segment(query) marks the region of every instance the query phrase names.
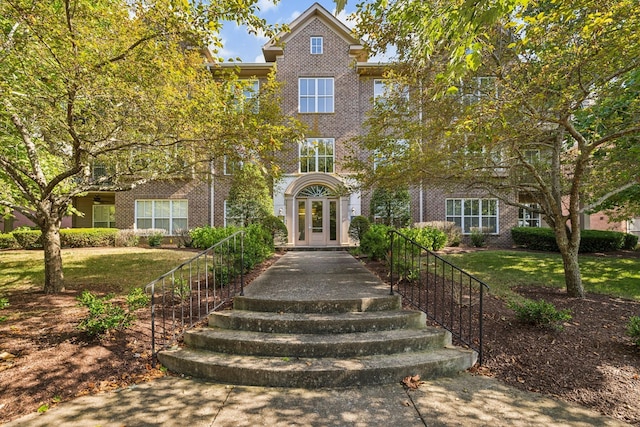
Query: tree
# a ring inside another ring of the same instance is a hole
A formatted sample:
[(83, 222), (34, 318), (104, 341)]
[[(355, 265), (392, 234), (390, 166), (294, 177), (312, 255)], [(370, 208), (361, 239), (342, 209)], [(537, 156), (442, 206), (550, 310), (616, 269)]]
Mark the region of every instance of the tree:
[(391, 190), (381, 187), (374, 189), (370, 205), (371, 214), (375, 218), (379, 218), (386, 226), (402, 227), (406, 226), (410, 220), (410, 196), (408, 190), (403, 188)]
[[(640, 182), (638, 137), (640, 106), (638, 72), (640, 65), (640, 5), (632, 0), (582, 1), (562, 2), (542, 0), (530, 2), (480, 2), (477, 10), (475, 3), (392, 2), (376, 1), (360, 6), (358, 30), (374, 52), (392, 44), (397, 47), (399, 60), (393, 72), (412, 84), (411, 102), (402, 115), (387, 105), (377, 105), (367, 123), (370, 131), (360, 139), (359, 146), (373, 153), (386, 150), (385, 157), (393, 160), (373, 170), (361, 159), (362, 178), (374, 186), (376, 182), (400, 185), (428, 182), (440, 186), (481, 190), (513, 205), (539, 212), (554, 231), (563, 260), (568, 295), (581, 297), (584, 293), (579, 269), (580, 215), (633, 188)], [(398, 139), (407, 140), (408, 144), (389, 144)]]
[[(64, 289), (59, 230), (62, 217), (70, 212), (72, 199), (89, 191), (122, 191), (155, 179), (189, 177), (208, 170), (209, 161), (226, 153), (242, 151), (243, 145), (255, 153), (271, 153), (279, 147), (283, 120), (263, 121), (253, 112), (230, 108), (230, 95), (225, 84), (213, 78), (204, 66), (202, 46), (212, 46), (214, 53), (221, 45), (218, 33), (223, 20), (245, 23), (254, 30), (274, 34), (256, 15), (256, 2), (144, 0), (56, 0), (40, 2), (28, 0), (4, 0), (0, 6), (0, 205), (22, 213), (42, 230), (45, 262), (45, 292), (54, 293)], [(107, 172), (98, 176), (91, 171), (95, 165), (104, 166)]]
[(227, 212), (228, 217), (236, 218), (239, 225), (245, 227), (254, 223), (261, 223), (262, 220), (272, 215), (273, 209), (273, 203), (269, 188), (267, 176), (263, 172), (255, 163), (244, 163), (242, 167), (234, 173), (231, 187), (229, 193)]

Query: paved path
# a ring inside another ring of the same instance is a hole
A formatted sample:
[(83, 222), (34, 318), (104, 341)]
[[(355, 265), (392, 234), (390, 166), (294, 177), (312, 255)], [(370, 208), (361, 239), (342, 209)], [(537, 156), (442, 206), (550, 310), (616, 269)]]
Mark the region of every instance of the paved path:
[[(166, 377), (117, 391), (79, 398), (59, 405), (43, 414), (32, 414), (8, 424), (12, 426), (106, 427), (165, 426), (364, 426), (371, 427), (460, 426), (621, 426), (625, 424), (583, 408), (508, 387), (491, 378), (462, 373), (455, 377), (427, 381), (416, 390), (408, 391), (399, 384), (354, 388), (307, 390), (297, 389), (232, 386), (179, 377)], [(347, 253), (339, 252), (289, 252), (245, 290), (246, 296), (301, 297), (312, 299), (320, 295), (382, 295), (389, 290)], [(292, 280), (292, 275), (304, 275), (306, 286), (302, 288), (295, 286), (300, 280)], [(365, 281), (366, 285), (350, 287), (346, 284)]]

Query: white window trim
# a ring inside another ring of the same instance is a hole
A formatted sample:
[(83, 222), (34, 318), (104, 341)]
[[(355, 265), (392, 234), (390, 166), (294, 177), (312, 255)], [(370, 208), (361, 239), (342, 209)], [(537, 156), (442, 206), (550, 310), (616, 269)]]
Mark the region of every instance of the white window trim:
[[(335, 151), (336, 147), (334, 138), (309, 138), (299, 144), (298, 163), (298, 169), (299, 173), (335, 173)], [(325, 141), (325, 143), (329, 141), (332, 143), (332, 153), (331, 157), (332, 161), (332, 170), (329, 171), (319, 170), (319, 158), (321, 157), (326, 159), (329, 156), (320, 156), (316, 144), (314, 151), (314, 170), (310, 170), (303, 172), (301, 167), (302, 157), (302, 148), (306, 145), (313, 144), (313, 141)]]
[(225, 199), (223, 202), (223, 217), (224, 215), (223, 222), (223, 226), (226, 227), (229, 225), (229, 219), (235, 219), (236, 221), (240, 221), (241, 224), (243, 222), (241, 217), (230, 217), (228, 214), (228, 204), (229, 206), (228, 200)]
[[(323, 50), (324, 45), (323, 38), (322, 36), (311, 36), (310, 39), (310, 54), (315, 55), (319, 55), (323, 54), (324, 48)], [(318, 51), (314, 52), (314, 47), (318, 47), (319, 46), (319, 53)], [(319, 40), (319, 45), (315, 44), (314, 46), (314, 41), (316, 41)]]
[[(335, 79), (332, 77), (299, 77), (298, 94), (298, 112), (302, 114), (331, 114), (335, 112)], [(313, 111), (302, 111), (302, 97), (303, 97), (301, 89), (302, 82), (308, 80), (313, 80), (315, 86), (314, 95), (304, 95), (305, 98), (313, 98), (314, 102), (314, 106)], [(330, 80), (332, 83), (332, 90), (331, 95), (320, 95), (318, 92), (318, 82), (321, 80)], [(318, 100), (321, 98), (331, 99), (330, 110), (319, 112), (318, 109)]]
[[(496, 214), (495, 215), (484, 216), (484, 218), (496, 218), (496, 224), (495, 231), (488, 234), (497, 235), (500, 231), (500, 204), (497, 198), (476, 198), (472, 197), (470, 198), (449, 198), (445, 199), (445, 221), (451, 221), (449, 217), (461, 217), (461, 227), (463, 235), (470, 235), (472, 232), (465, 232), (465, 218), (470, 218), (469, 216), (465, 216), (465, 208), (464, 206), (465, 202), (469, 202), (475, 200), (479, 200), (479, 212), (478, 216), (480, 227), (482, 227), (483, 219), (482, 210), (482, 203), (486, 201), (495, 201), (496, 205)], [(447, 211), (447, 205), (450, 200), (453, 201), (458, 200), (462, 201), (461, 208), (461, 215), (449, 215)]]
[[(518, 222), (518, 226), (523, 227), (539, 228), (542, 227), (542, 220), (540, 212), (532, 212), (531, 210), (523, 208), (519, 208)], [(530, 207), (530, 208), (539, 209), (539, 205), (536, 203), (527, 203), (523, 204)], [(526, 225), (524, 224), (530, 221), (536, 221), (538, 225)], [(529, 217), (525, 217), (528, 213)]]
[[(233, 175), (233, 171), (236, 170), (241, 169), (243, 166), (243, 161), (241, 160), (234, 161), (230, 161), (227, 155), (223, 155), (223, 175), (228, 176), (229, 176)], [(234, 165), (234, 167), (230, 168), (231, 165)]]
[[(168, 219), (165, 217), (158, 218), (155, 211), (155, 202), (169, 202), (169, 230), (167, 230), (167, 235), (175, 235), (175, 230), (173, 230), (173, 219), (186, 219), (186, 226), (188, 229), (189, 217), (188, 219), (189, 206), (188, 199), (136, 199), (134, 202), (134, 225), (135, 223), (137, 228), (138, 219), (151, 219), (152, 226), (150, 227), (153, 229), (160, 227), (156, 227), (156, 219)], [(138, 202), (152, 202), (151, 218), (146, 217), (142, 218), (139, 218), (138, 211)], [(173, 217), (173, 202), (186, 202), (187, 206), (186, 207), (187, 217)]]

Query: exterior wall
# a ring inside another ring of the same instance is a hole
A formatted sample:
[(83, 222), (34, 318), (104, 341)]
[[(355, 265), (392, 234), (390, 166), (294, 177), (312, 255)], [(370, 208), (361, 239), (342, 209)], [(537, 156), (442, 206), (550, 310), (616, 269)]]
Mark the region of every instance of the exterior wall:
[[(12, 231), (19, 227), (25, 226), (28, 227), (34, 227), (35, 225), (33, 222), (20, 213), (15, 210), (12, 214), (13, 216), (9, 218), (0, 217), (0, 231), (7, 233)], [(66, 216), (62, 219), (61, 228), (72, 228), (72, 216)]]
[[(115, 205), (115, 193), (109, 193), (105, 194), (99, 193), (91, 193), (86, 196), (74, 199), (73, 205), (76, 210), (84, 213), (84, 216), (73, 215), (72, 220), (72, 228), (93, 228), (93, 207), (96, 202), (95, 197), (99, 198), (99, 203), (109, 205)], [(116, 210), (116, 222), (118, 213)]]
[(208, 225), (210, 220), (210, 199), (209, 195), (210, 189), (208, 183), (197, 180), (177, 180), (172, 182), (166, 181), (158, 181), (146, 184), (129, 191), (116, 193), (115, 201), (116, 209), (116, 227), (122, 229), (133, 228), (135, 223), (135, 201), (142, 199), (188, 199), (188, 227), (190, 228)]

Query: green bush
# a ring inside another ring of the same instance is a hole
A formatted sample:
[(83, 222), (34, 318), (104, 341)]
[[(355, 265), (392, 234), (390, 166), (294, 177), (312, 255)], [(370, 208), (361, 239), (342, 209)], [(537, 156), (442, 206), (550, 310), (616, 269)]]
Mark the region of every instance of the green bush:
[(460, 227), (454, 222), (446, 221), (430, 221), (428, 222), (424, 222), (413, 224), (417, 228), (432, 228), (443, 232), (446, 236), (446, 241), (445, 246), (450, 246), (455, 247), (459, 246), (462, 240), (462, 231)]
[(355, 216), (351, 221), (348, 232), (349, 236), (356, 242), (361, 242), (364, 235), (369, 229), (371, 225), (369, 219), (363, 216)]
[(160, 247), (162, 243), (162, 240), (164, 236), (164, 232), (154, 232), (150, 234), (149, 234), (147, 238), (147, 243), (148, 243), (150, 247)]
[(434, 228), (428, 227), (423, 227), (421, 228), (401, 228), (398, 232), (414, 241), (426, 249), (431, 250), (439, 250), (445, 247), (447, 237), (444, 232)]
[(270, 232), (272, 236), (272, 239), (280, 244), (284, 244), (287, 242), (288, 232), (287, 228), (283, 221), (279, 218), (273, 215), (269, 215), (260, 219), (259, 223), (262, 227)]
[[(581, 240), (579, 252), (584, 253), (603, 252), (607, 252), (619, 250), (633, 242), (634, 238), (627, 238), (625, 233), (611, 231), (589, 230), (583, 230), (581, 233)], [(549, 228), (521, 227), (516, 227), (511, 229), (511, 234), (515, 244), (530, 249), (535, 250), (559, 252), (554, 231)]]
[(115, 246), (116, 237), (118, 230), (113, 228), (74, 228), (70, 229), (61, 229), (60, 234), (61, 246), (71, 248), (94, 247)]
[(477, 248), (484, 247), (486, 243), (486, 237), (487, 235), (486, 230), (482, 227), (472, 227), (471, 232), (470, 238), (472, 246)]
[(210, 247), (240, 230), (242, 229), (238, 227), (214, 227), (207, 226), (195, 228), (190, 231), (193, 247), (200, 249), (206, 249)]
[(636, 346), (640, 347), (640, 316), (632, 316), (629, 321), (627, 325), (627, 334), (631, 337), (633, 341)]
[(0, 233), (0, 249), (12, 249), (17, 248), (19, 247), (18, 243), (14, 237), (12, 233)]
[(37, 249), (42, 248), (42, 241), (41, 232), (38, 230), (17, 230), (12, 233), (20, 248), (25, 249)]
[(522, 302), (512, 301), (508, 303), (508, 307), (514, 311), (517, 319), (522, 322), (528, 324), (545, 327), (553, 327), (557, 329), (563, 329), (562, 322), (568, 321), (572, 318), (570, 310), (557, 310), (554, 305), (541, 299), (537, 301), (525, 299)]
[(628, 250), (635, 250), (638, 245), (638, 237), (639, 236), (627, 233), (625, 234), (624, 235), (624, 240), (623, 249)]
[(361, 252), (368, 254), (372, 260), (378, 260), (385, 259), (390, 247), (390, 241), (388, 231), (392, 228), (381, 224), (373, 224), (366, 233), (362, 236), (362, 240), (360, 242), (360, 248)]
[(150, 300), (141, 288), (133, 288), (126, 298), (127, 309), (111, 301), (115, 295), (109, 294), (101, 298), (90, 292), (85, 290), (77, 298), (79, 306), (88, 308), (89, 312), (88, 316), (79, 323), (78, 328), (92, 336), (98, 337), (112, 331), (128, 328), (137, 319), (133, 313), (137, 309), (147, 306)]

